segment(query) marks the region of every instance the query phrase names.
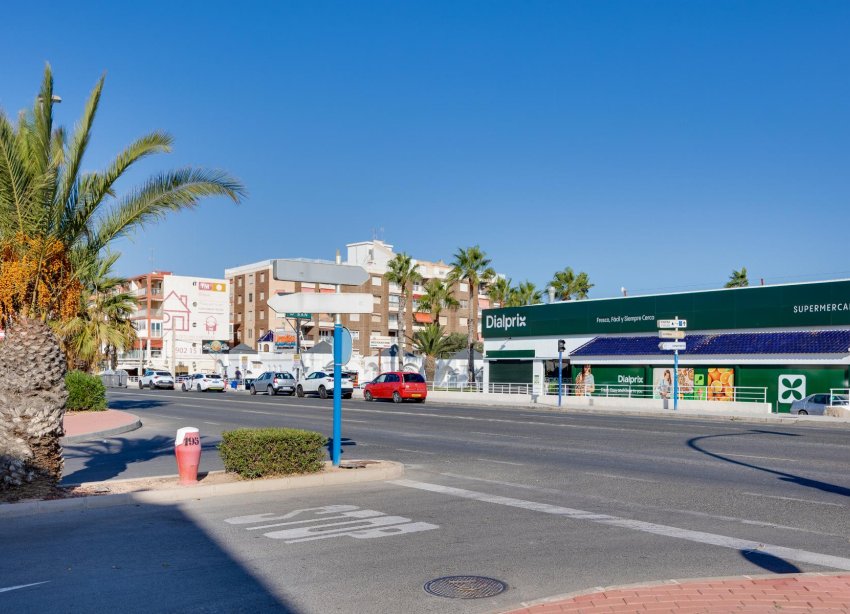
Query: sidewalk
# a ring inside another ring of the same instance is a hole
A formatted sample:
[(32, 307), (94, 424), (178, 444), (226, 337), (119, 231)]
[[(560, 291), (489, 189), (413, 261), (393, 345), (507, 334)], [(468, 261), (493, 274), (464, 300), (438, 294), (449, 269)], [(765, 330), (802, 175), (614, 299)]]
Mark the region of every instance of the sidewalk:
[(534, 602), (506, 614), (570, 614), (663, 613), (718, 613), (741, 612), (746, 614), (765, 613), (846, 613), (850, 612), (850, 574), (805, 573), (798, 574), (681, 580), (603, 588), (597, 587), (591, 592), (575, 593)]
[(140, 428), (142, 424), (138, 416), (122, 411), (112, 410), (105, 411), (79, 412), (65, 413), (63, 424), (65, 435), (62, 440), (62, 444), (75, 443), (125, 433)]

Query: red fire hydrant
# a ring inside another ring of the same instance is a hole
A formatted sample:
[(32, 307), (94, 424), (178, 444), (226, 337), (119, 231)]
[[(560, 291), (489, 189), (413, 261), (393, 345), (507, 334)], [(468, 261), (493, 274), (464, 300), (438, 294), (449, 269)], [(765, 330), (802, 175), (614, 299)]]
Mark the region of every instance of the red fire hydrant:
[(197, 476), (201, 452), (201, 447), (199, 429), (192, 427), (184, 427), (177, 431), (175, 442), (175, 452), (178, 466), (179, 478), (180, 485), (188, 485), (197, 484)]

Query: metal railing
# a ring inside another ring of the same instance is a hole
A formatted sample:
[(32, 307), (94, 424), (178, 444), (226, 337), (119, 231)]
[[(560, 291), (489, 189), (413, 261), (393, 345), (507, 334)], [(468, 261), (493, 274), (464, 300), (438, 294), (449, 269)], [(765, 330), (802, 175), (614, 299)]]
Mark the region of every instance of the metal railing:
[[(596, 384), (590, 387), (580, 384), (563, 384), (561, 392), (563, 396), (584, 396), (647, 399), (664, 399), (673, 397), (672, 387), (662, 389), (656, 386), (642, 385), (612, 384)], [(696, 400), (726, 402), (767, 402), (767, 387), (732, 387), (728, 386), (719, 388), (708, 386), (684, 386), (679, 389), (679, 400)], [(545, 394), (558, 395), (558, 383), (556, 379), (546, 381)]]
[(850, 405), (850, 389), (846, 388), (831, 388), (830, 393), (829, 406), (841, 406), (845, 407)]

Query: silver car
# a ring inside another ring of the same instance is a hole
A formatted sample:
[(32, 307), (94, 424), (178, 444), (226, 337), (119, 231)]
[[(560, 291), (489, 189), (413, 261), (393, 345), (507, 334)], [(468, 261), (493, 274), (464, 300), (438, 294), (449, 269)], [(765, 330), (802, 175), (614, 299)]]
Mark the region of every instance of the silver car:
[(800, 415), (824, 415), (826, 408), (830, 406), (848, 406), (848, 397), (841, 395), (832, 395), (825, 393), (819, 393), (810, 395), (792, 403), (790, 413)]
[(295, 393), (296, 380), (292, 374), (288, 372), (284, 372), (266, 371), (256, 378), (250, 385), (250, 392), (253, 396), (259, 392), (266, 392), (271, 396), (281, 393), (291, 395)]

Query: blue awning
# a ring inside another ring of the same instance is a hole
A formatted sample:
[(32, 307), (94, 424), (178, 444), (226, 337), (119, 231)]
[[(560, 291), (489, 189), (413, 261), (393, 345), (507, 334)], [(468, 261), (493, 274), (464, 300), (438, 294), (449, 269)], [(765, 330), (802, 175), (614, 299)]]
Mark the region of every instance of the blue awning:
[[(680, 355), (803, 354), (850, 354), (850, 330), (838, 331), (807, 331), (763, 333), (693, 334), (684, 338), (688, 349), (680, 351)], [(658, 345), (662, 340), (657, 337), (642, 336), (640, 337), (598, 337), (574, 350), (569, 356), (621, 356), (670, 355), (669, 351), (660, 351)]]

